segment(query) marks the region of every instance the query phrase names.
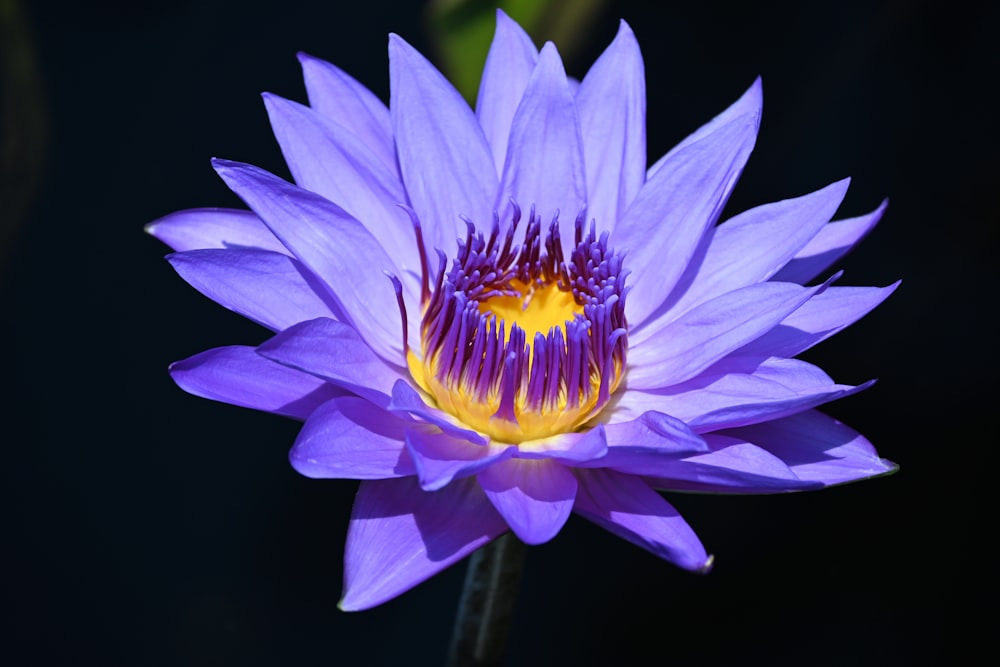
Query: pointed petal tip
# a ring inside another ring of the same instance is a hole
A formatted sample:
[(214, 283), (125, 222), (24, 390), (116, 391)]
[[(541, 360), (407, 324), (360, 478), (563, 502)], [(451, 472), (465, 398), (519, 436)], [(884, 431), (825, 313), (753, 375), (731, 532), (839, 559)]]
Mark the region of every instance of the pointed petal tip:
[(714, 555), (709, 554), (703, 564), (695, 571), (699, 574), (706, 574), (710, 573), (714, 566)]

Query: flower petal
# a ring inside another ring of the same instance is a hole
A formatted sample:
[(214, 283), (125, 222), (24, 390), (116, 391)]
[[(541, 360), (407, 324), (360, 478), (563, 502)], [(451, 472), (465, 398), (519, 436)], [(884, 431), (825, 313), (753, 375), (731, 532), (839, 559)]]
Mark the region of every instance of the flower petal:
[(787, 317), (777, 326), (736, 352), (742, 356), (760, 356), (793, 357), (849, 326), (865, 315), (885, 300), (900, 285), (899, 281), (883, 288), (871, 287), (831, 287), (814, 297)]
[[(572, 92), (569, 87), (560, 57), (551, 41), (543, 47), (536, 66), (512, 121), (510, 140), (496, 207), (497, 211), (507, 211), (511, 199), (523, 208), (533, 206), (545, 224), (559, 210), (559, 231), (565, 247), (573, 241), (576, 216), (586, 207), (586, 181), (580, 124)], [(504, 213), (500, 220), (506, 225), (509, 216)]]
[(519, 443), (515, 457), (525, 459), (551, 459), (572, 465), (576, 462), (590, 461), (601, 458), (606, 455), (608, 449), (604, 425), (598, 424), (593, 428), (585, 431), (564, 433), (545, 438)]
[(680, 283), (689, 285), (664, 314), (630, 334), (630, 344), (636, 346), (665, 324), (696, 305), (721, 295), (768, 279), (786, 264), (832, 217), (846, 193), (849, 179), (844, 179), (814, 193), (757, 207), (736, 216), (714, 229), (704, 258)]
[(383, 407), (388, 403), (388, 397), (393, 385), (400, 378), (400, 371), (393, 369), (378, 357), (351, 326), (322, 317), (295, 325), (281, 332), (257, 348), (258, 353), (266, 358), (284, 365), (325, 379), (358, 394)]
[(321, 404), (344, 393), (342, 389), (313, 376), (268, 360), (258, 355), (255, 348), (246, 346), (228, 346), (208, 350), (181, 361), (174, 362), (170, 367), (170, 375), (183, 390), (200, 397), (235, 405), (304, 420)]
[(300, 262), (285, 254), (255, 249), (203, 249), (171, 254), (166, 258), (182, 278), (210, 299), (274, 331), (279, 331), (299, 322), (320, 317), (337, 318), (325, 289)]
[(474, 475), (496, 462), (510, 457), (515, 453), (516, 447), (512, 445), (491, 444), (484, 446), (474, 444), (465, 439), (453, 437), (447, 433), (427, 428), (411, 427), (406, 430), (405, 439), (406, 446), (416, 466), (416, 471), (421, 487), (426, 491), (436, 491), (454, 480)]
[(414, 477), (397, 479), (365, 481), (361, 483), (354, 505), (345, 551), (344, 592), (338, 607), (346, 611), (356, 611), (373, 607), (401, 594), (496, 538), (507, 530), (507, 526), (473, 479), (457, 481), (436, 492), (423, 491)]
[(398, 363), (403, 359), (402, 339), (396, 298), (390, 282), (381, 276), (381, 272), (396, 273), (398, 269), (378, 242), (365, 227), (339, 207), (320, 196), (298, 187), (254, 166), (217, 159), (212, 162), (222, 178), (260, 217), (293, 254), (329, 286), (345, 318), (361, 333), (369, 346), (385, 359)]
[(613, 423), (633, 420), (648, 410), (661, 411), (685, 422), (697, 433), (705, 433), (713, 430), (756, 423), (789, 415), (859, 392), (871, 386), (872, 381), (856, 386), (835, 384), (810, 364), (796, 359), (773, 359), (762, 362), (754, 372), (722, 372), (703, 375), (670, 388), (650, 391), (629, 390), (624, 392), (604, 418)]
[(781, 419), (729, 430), (725, 434), (751, 442), (777, 456), (793, 470), (798, 478), (828, 485), (845, 483), (893, 472), (899, 467), (895, 464), (879, 457), (871, 443), (858, 432), (839, 421), (814, 410), (810, 410)]
[(554, 460), (536, 460), (510, 459), (495, 464), (479, 473), (478, 480), (486, 495), (520, 540), (527, 544), (541, 544), (555, 537), (567, 520), (573, 508), (578, 484), (573, 474)]
[(512, 120), (538, 59), (538, 51), (528, 34), (501, 10), (497, 9), (496, 31), (482, 72), (476, 107), (476, 115), (492, 152), (497, 174), (503, 173)]
[(821, 484), (799, 478), (782, 460), (763, 449), (741, 439), (722, 435), (711, 434), (704, 436), (712, 451), (683, 459), (666, 462), (646, 477), (648, 482), (661, 489), (721, 493), (769, 493), (820, 488)]
[(869, 233), (880, 220), (888, 206), (888, 200), (884, 200), (876, 210), (869, 214), (854, 218), (834, 221), (824, 226), (816, 236), (803, 248), (795, 256), (786, 266), (773, 277), (774, 280), (804, 284), (814, 279), (848, 252)]
[(809, 288), (789, 283), (765, 282), (729, 292), (693, 308), (648, 338), (643, 345), (630, 349), (629, 386), (636, 389), (652, 389), (671, 386), (692, 378), (726, 355), (767, 332), (805, 303), (815, 294), (825, 289), (826, 285)]
[(316, 409), (309, 417), (301, 430), (289, 455), (291, 466), (305, 476), (315, 478), (380, 479), (412, 475), (416, 472), (412, 461), (404, 446), (404, 431), (408, 422), (363, 399), (353, 396), (343, 396), (329, 401)]
[(332, 64), (304, 53), (299, 53), (298, 57), (303, 70), (305, 84), (311, 107), (330, 120), (348, 129), (373, 153), (379, 157), (385, 167), (393, 173), (397, 171), (391, 120), (388, 108), (366, 87)]
[(758, 77), (737, 101), (721, 113), (689, 135), (656, 162), (648, 171), (647, 180), (651, 178), (671, 160), (676, 154), (720, 129), (745, 114), (759, 114), (762, 107), (762, 80)]
[(643, 185), (646, 171), (646, 103), (644, 66), (639, 46), (631, 29), (625, 21), (621, 21), (617, 36), (590, 69), (580, 85), (575, 98), (580, 120), (586, 171), (587, 213), (589, 218), (596, 219), (601, 229), (612, 230)]
[(759, 112), (744, 115), (680, 150), (648, 179), (611, 236), (610, 244), (620, 252), (627, 252), (631, 272), (630, 283), (635, 286), (626, 304), (626, 316), (633, 327), (640, 326), (657, 311), (670, 294), (700, 245), (705, 234), (716, 222), (752, 150), (759, 125)]
[(659, 465), (665, 461), (701, 452), (708, 452), (708, 447), (703, 438), (694, 432), (682, 421), (663, 413), (648, 411), (635, 420), (604, 425), (609, 439), (607, 455), (602, 458), (570, 465), (587, 468), (609, 468), (625, 473), (641, 475), (655, 475)]
[(219, 249), (240, 247), (265, 249), (288, 254), (288, 251), (260, 219), (257, 215), (250, 211), (222, 208), (199, 208), (174, 212), (146, 225), (145, 231), (177, 251), (213, 248)]
[(682, 568), (706, 573), (713, 563), (694, 531), (673, 507), (639, 478), (607, 470), (582, 470), (578, 472), (579, 485), (574, 512), (627, 540)]
[(400, 206), (408, 202), (397, 173), (386, 168), (376, 155), (344, 127), (328, 121), (312, 109), (271, 94), (265, 94), (264, 99), (273, 130), (296, 184), (333, 202), (362, 224), (383, 247), (395, 264), (406, 275), (410, 273), (419, 275), (420, 266), (412, 224), (408, 215)]
[(445, 432), (456, 438), (462, 439), (480, 446), (488, 444), (488, 440), (478, 433), (465, 427), (452, 417), (441, 411), (428, 405), (421, 396), (407, 381), (400, 379), (395, 382), (392, 388), (390, 401), (387, 407), (388, 410), (412, 415), (438, 427)]
[(391, 114), (402, 178), (412, 206), (422, 223), (428, 248), (449, 251), (455, 247), (456, 238), (465, 238), (466, 228), (460, 216), (465, 216), (482, 226), (493, 220), (493, 208), (498, 186), (496, 168), (483, 132), (472, 111), (456, 90), (425, 58), (397, 35), (391, 34), (389, 45), (391, 101)]

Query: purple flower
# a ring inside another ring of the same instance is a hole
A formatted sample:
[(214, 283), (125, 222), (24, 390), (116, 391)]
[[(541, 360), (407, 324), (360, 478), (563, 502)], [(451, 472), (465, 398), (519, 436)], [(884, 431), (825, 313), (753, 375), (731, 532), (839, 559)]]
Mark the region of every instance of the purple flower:
[(151, 224), (149, 231), (178, 252), (167, 257), (179, 274), (204, 295), (277, 333), (259, 347), (233, 346), (209, 350), (170, 367), (175, 382), (192, 394), (305, 421), (290, 454), (292, 466), (309, 477), (360, 479), (346, 547), (344, 610), (364, 609), (398, 595), (509, 530), (531, 545), (552, 539), (573, 512), (687, 570), (708, 571), (712, 561), (692, 529), (656, 489), (724, 493), (767, 493), (819, 488), (894, 471), (862, 435), (813, 408), (868, 387), (836, 384), (822, 369), (793, 357), (861, 318), (896, 288), (831, 286), (839, 274), (808, 287), (875, 226), (886, 205), (863, 217), (830, 222), (849, 186), (846, 179), (804, 196), (766, 204), (716, 224), (754, 144), (762, 108), (759, 79), (739, 100), (652, 165), (646, 167), (644, 71), (639, 47), (627, 24), (578, 85), (568, 80), (552, 43), (538, 51), (520, 27), (500, 12), (474, 113), (434, 67), (398, 36), (390, 36), (391, 107), (332, 64), (301, 55), (310, 107), (265, 94), (270, 120), (296, 185), (251, 165), (215, 159), (218, 175), (252, 210), (202, 209), (177, 212)]

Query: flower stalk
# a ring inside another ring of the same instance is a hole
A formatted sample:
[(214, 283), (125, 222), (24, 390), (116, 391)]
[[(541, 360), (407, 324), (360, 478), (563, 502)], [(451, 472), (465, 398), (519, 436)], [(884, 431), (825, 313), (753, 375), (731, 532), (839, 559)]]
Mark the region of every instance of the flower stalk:
[(474, 552), (470, 559), (453, 630), (448, 660), (449, 667), (492, 667), (502, 664), (524, 563), (525, 545), (509, 531), (490, 544)]

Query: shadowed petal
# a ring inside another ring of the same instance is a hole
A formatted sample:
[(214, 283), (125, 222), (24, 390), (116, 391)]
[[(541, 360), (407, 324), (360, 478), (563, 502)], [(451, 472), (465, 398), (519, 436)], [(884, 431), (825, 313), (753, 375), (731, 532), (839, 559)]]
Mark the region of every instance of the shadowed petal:
[(694, 255), (706, 232), (715, 224), (753, 148), (759, 124), (759, 112), (744, 115), (680, 150), (649, 178), (611, 235), (610, 245), (628, 256), (628, 266), (631, 271), (630, 284), (636, 286), (626, 304), (626, 315), (631, 325), (639, 326), (658, 309), (671, 292)]
[[(498, 211), (508, 210), (510, 198), (526, 209), (533, 205), (546, 226), (556, 211), (560, 211), (559, 228), (565, 249), (573, 240), (576, 215), (586, 206), (586, 186), (580, 126), (572, 93), (567, 82), (562, 63), (554, 45), (548, 42), (540, 52), (539, 59), (512, 121), (510, 141), (496, 206)], [(509, 216), (501, 215), (502, 224), (508, 223)]]
[(459, 480), (436, 492), (423, 491), (414, 477), (361, 482), (354, 505), (346, 546), (344, 572), (344, 591), (339, 607), (346, 611), (362, 610), (378, 605), (406, 591), (507, 531), (507, 525), (473, 479)]
[(516, 447), (511, 445), (491, 444), (485, 446), (474, 444), (465, 439), (456, 438), (446, 433), (425, 428), (411, 427), (406, 430), (405, 439), (406, 446), (415, 464), (418, 478), (423, 489), (427, 491), (438, 490), (453, 480), (473, 475), (498, 461), (508, 458), (515, 453)]
[(289, 455), (291, 466), (304, 476), (316, 478), (382, 479), (416, 474), (415, 468), (404, 446), (404, 430), (408, 422), (361, 398), (353, 396), (345, 396), (331, 400), (317, 408), (309, 417), (301, 430)]
[(682, 568), (694, 571), (705, 572), (711, 568), (712, 560), (689, 525), (671, 505), (639, 478), (607, 470), (582, 470), (578, 472), (579, 486), (574, 512), (627, 540)]
[(466, 237), (466, 227), (460, 216), (466, 216), (480, 225), (488, 225), (493, 217), (493, 208), (498, 186), (496, 169), (483, 132), (472, 111), (456, 90), (428, 61), (401, 38), (392, 33), (389, 44), (391, 100), (391, 114), (402, 178), (412, 206), (422, 223), (428, 248), (453, 249), (456, 239)]
[(644, 67), (639, 46), (631, 29), (625, 21), (621, 21), (617, 36), (590, 69), (580, 85), (575, 98), (580, 120), (586, 169), (587, 214), (604, 230), (612, 230), (645, 182), (646, 158), (646, 103)]
[(847, 253), (868, 234), (881, 219), (888, 204), (888, 200), (884, 200), (877, 209), (868, 215), (831, 222), (823, 227), (817, 235), (803, 248), (795, 256), (781, 271), (774, 275), (773, 280), (793, 282), (804, 284), (814, 279)]
[(325, 287), (300, 263), (287, 255), (258, 249), (204, 249), (172, 254), (166, 258), (182, 278), (210, 299), (274, 331), (279, 331), (302, 321), (320, 317), (337, 318), (336, 314), (324, 298), (329, 298)]
[(652, 389), (671, 386), (692, 378), (726, 355), (767, 332), (805, 303), (815, 294), (825, 289), (826, 285), (808, 288), (789, 283), (765, 282), (729, 292), (693, 308), (650, 337), (643, 345), (630, 350), (629, 386), (636, 389)]
[(572, 511), (577, 490), (577, 481), (572, 473), (554, 460), (536, 460), (510, 459), (492, 465), (478, 475), (478, 480), (487, 496), (518, 538), (526, 544), (540, 544), (548, 541), (556, 535), (565, 523)]
[(392, 284), (381, 273), (397, 273), (398, 269), (378, 242), (364, 226), (339, 207), (318, 195), (293, 185), (259, 168), (244, 164), (216, 159), (213, 163), (226, 184), (251, 207), (293, 254), (327, 284), (346, 318), (363, 336), (368, 345), (380, 356), (395, 363), (401, 363), (403, 358), (401, 327), (397, 314), (399, 310)]
[(246, 346), (228, 346), (208, 350), (181, 361), (174, 362), (170, 367), (170, 375), (181, 388), (194, 395), (222, 402), (304, 420), (321, 404), (333, 398), (344, 394), (344, 390), (316, 377), (268, 360), (258, 355), (255, 348)]
[(814, 297), (787, 317), (777, 326), (736, 352), (742, 356), (760, 356), (793, 357), (849, 326), (883, 302), (899, 286), (898, 282), (884, 288), (868, 287), (831, 287)]
[(895, 464), (879, 457), (871, 443), (858, 432), (839, 421), (814, 410), (810, 410), (785, 418), (725, 431), (727, 435), (754, 443), (781, 459), (801, 479), (828, 485), (844, 483), (893, 472), (899, 467)]
[(352, 327), (329, 319), (320, 318), (295, 325), (281, 332), (257, 348), (258, 353), (271, 360), (331, 381), (384, 407), (393, 384), (400, 378), (400, 371), (393, 369), (379, 358)]
[(389, 109), (372, 92), (353, 78), (332, 64), (300, 52), (298, 57), (303, 70), (305, 84), (311, 107), (328, 119), (348, 129), (373, 153), (379, 157), (385, 167), (393, 173), (397, 171), (395, 153)]
[(288, 254), (287, 250), (257, 215), (250, 211), (224, 208), (200, 208), (179, 211), (165, 216), (147, 225), (144, 230), (176, 251), (213, 248), (219, 249), (240, 247), (257, 248)]
[(273, 130), (291, 172), (297, 184), (333, 202), (362, 224), (381, 244), (397, 266), (405, 272), (419, 273), (420, 265), (410, 218), (399, 205), (407, 203), (406, 195), (396, 172), (388, 170), (362, 142), (343, 127), (328, 121), (312, 109), (271, 94), (265, 94), (264, 99)]
[(495, 35), (487, 56), (481, 79), (476, 106), (476, 115), (492, 152), (497, 175), (503, 172), (512, 120), (537, 61), (538, 51), (531, 39), (523, 29), (498, 8)]
[(712, 452), (667, 462), (646, 474), (647, 481), (655, 487), (663, 489), (721, 493), (770, 493), (820, 488), (820, 484), (799, 478), (783, 461), (769, 452), (743, 440), (713, 433), (705, 436)]

